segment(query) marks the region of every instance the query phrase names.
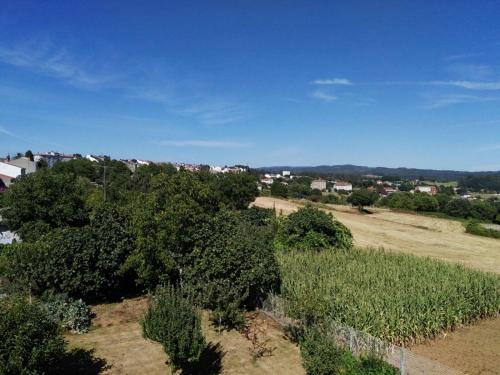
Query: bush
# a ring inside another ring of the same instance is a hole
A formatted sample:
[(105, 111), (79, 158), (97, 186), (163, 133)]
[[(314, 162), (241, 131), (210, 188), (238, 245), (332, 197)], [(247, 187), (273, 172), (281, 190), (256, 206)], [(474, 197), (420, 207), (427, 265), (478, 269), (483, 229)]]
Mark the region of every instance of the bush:
[(181, 292), (173, 287), (167, 287), (158, 289), (155, 295), (150, 302), (149, 307), (144, 318), (141, 322), (144, 336), (161, 344), (169, 357), (170, 362), (172, 369), (188, 369), (195, 365), (200, 360), (202, 353), (205, 348), (205, 340), (202, 333), (200, 314), (192, 304), (191, 300), (184, 297)]
[(370, 206), (374, 204), (378, 200), (379, 196), (377, 192), (365, 189), (355, 190), (346, 200), (354, 206), (360, 207), (360, 209), (364, 206)]
[(468, 200), (459, 198), (455, 198), (448, 202), (444, 208), (445, 213), (451, 216), (458, 217), (469, 218), (471, 213), (471, 204)]
[(465, 225), (466, 233), (487, 237), (496, 238), (500, 239), (500, 231), (498, 230), (486, 228), (479, 223), (479, 222), (472, 220)]
[(308, 331), (300, 343), (300, 348), (303, 361), (304, 367), (308, 375), (332, 375), (336, 374), (359, 375), (396, 375), (400, 372), (394, 367), (381, 359), (373, 357), (363, 357), (357, 358), (348, 350), (338, 346), (325, 334), (317, 329), (314, 328)]
[(278, 181), (274, 181), (271, 186), (270, 191), (271, 189), (271, 194), (272, 196), (286, 198), (288, 195), (288, 186)]
[(55, 322), (60, 323), (62, 327), (75, 333), (84, 333), (88, 331), (91, 325), (92, 314), (89, 307), (81, 300), (75, 300), (59, 295), (50, 298), (42, 303), (42, 305), (49, 315)]
[(11, 297), (0, 300), (0, 374), (38, 374), (49, 373), (56, 364), (63, 356), (65, 343), (62, 337), (58, 323), (53, 320), (42, 307), (36, 304), (30, 304), (23, 299)]
[(333, 219), (333, 216), (313, 207), (308, 206), (300, 209), (296, 212), (291, 214), (287, 217), (282, 219), (277, 234), (277, 243), (279, 247), (305, 249), (321, 249), (329, 247), (335, 247), (341, 249), (351, 249), (353, 240), (350, 230), (338, 221)]
[(196, 294), (201, 296), (203, 305), (214, 310), (223, 310), (227, 304), (234, 303), (239, 307), (249, 306), (253, 307), (258, 305), (268, 292), (278, 287), (279, 271), (273, 248), (273, 229), (269, 226), (258, 226), (250, 224), (239, 212), (223, 210), (217, 214), (199, 230), (197, 243), (192, 254), (193, 264), (185, 272), (184, 282), (193, 288)]

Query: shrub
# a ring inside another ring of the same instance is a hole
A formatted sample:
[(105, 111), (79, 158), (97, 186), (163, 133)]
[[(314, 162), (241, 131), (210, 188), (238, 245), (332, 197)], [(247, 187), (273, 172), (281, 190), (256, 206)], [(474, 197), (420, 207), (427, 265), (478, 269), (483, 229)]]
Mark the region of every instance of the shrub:
[(300, 349), (304, 367), (308, 375), (321, 375), (344, 374), (353, 374), (356, 366), (356, 359), (350, 352), (333, 344), (325, 335), (315, 330), (308, 333), (300, 343)]
[(250, 224), (239, 212), (223, 210), (217, 214), (203, 226), (199, 230), (196, 246), (192, 254), (193, 264), (184, 273), (186, 284), (192, 286), (196, 294), (201, 296), (203, 305), (211, 309), (220, 310), (230, 303), (236, 303), (238, 307), (258, 305), (268, 292), (277, 288), (279, 270), (275, 257), (273, 245), (273, 230), (268, 226), (258, 226)]
[(451, 216), (467, 218), (470, 217), (471, 211), (471, 204), (468, 200), (459, 198), (455, 198), (448, 202), (444, 208), (445, 213)]
[(174, 370), (179, 368), (185, 370), (195, 365), (199, 360), (206, 345), (201, 328), (201, 321), (200, 314), (192, 304), (191, 300), (183, 296), (181, 292), (173, 287), (167, 287), (158, 289), (155, 295), (150, 302), (149, 308), (141, 322), (144, 336), (161, 344), (169, 357), (171, 366)]
[(487, 237), (496, 238), (500, 239), (500, 230), (490, 229), (483, 226), (478, 222), (473, 220), (470, 220), (465, 226), (466, 232), (472, 234)]
[(379, 196), (377, 192), (365, 189), (355, 190), (346, 200), (354, 206), (360, 207), (360, 209), (364, 206), (370, 206), (374, 204), (378, 200)]
[(379, 358), (371, 356), (365, 357), (356, 357), (348, 350), (338, 346), (324, 333), (316, 328), (311, 328), (306, 334), (300, 343), (301, 356), (302, 356), (305, 369), (308, 375), (332, 375), (336, 374), (357, 375), (396, 375), (400, 373), (396, 368)]
[(59, 295), (50, 298), (43, 302), (42, 305), (52, 319), (58, 323), (60, 323), (63, 328), (76, 333), (84, 333), (88, 331), (91, 325), (92, 314), (89, 307), (81, 300), (75, 300)]
[(50, 373), (50, 371), (63, 356), (65, 343), (62, 337), (58, 323), (51, 319), (47, 312), (37, 304), (30, 304), (20, 298), (11, 297), (0, 300), (0, 374), (37, 374)]
[(308, 206), (300, 209), (296, 212), (291, 214), (287, 217), (282, 219), (277, 234), (277, 243), (279, 247), (306, 249), (320, 249), (330, 247), (335, 247), (341, 249), (350, 249), (352, 246), (352, 235), (349, 229), (338, 221), (334, 220), (332, 215), (313, 207)]
[(288, 195), (288, 186), (278, 181), (274, 181), (271, 186), (270, 191), (271, 189), (271, 194), (272, 196), (286, 198)]

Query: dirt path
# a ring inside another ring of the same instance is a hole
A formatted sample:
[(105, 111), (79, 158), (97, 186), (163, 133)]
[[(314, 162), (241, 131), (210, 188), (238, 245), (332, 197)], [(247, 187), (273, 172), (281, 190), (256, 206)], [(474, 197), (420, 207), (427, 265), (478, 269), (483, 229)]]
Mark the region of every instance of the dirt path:
[[(171, 374), (170, 369), (166, 363), (167, 358), (160, 344), (144, 339), (139, 321), (147, 305), (146, 298), (136, 298), (113, 304), (97, 305), (93, 309), (96, 315), (91, 331), (82, 335), (75, 335), (71, 334), (66, 337), (72, 348), (95, 349), (95, 356), (105, 359), (110, 368), (105, 370), (105, 374), (146, 374), (150, 375)], [(282, 333), (272, 321), (262, 320), (260, 316), (252, 316), (253, 320), (267, 327), (266, 336), (269, 340), (269, 346), (275, 348), (271, 356), (261, 358), (254, 361), (250, 353), (251, 343), (240, 333), (235, 331), (218, 333), (210, 326), (207, 313), (203, 314), (203, 329), (206, 340), (214, 346), (218, 344), (222, 355), (222, 374), (246, 374), (250, 375), (265, 374), (280, 374), (301, 375), (305, 374), (301, 364), (301, 359), (298, 347), (284, 338)]]
[[(373, 215), (361, 215), (355, 210), (347, 206), (323, 205), (339, 220), (351, 229), (356, 245), (363, 247), (383, 247), (391, 251), (406, 252), (421, 256), (427, 256), (446, 261), (458, 263), (477, 269), (491, 272), (500, 273), (500, 240), (466, 234), (461, 223), (455, 221), (410, 214), (393, 212), (381, 209), (377, 209)], [(279, 214), (288, 214), (296, 210), (302, 203), (267, 197), (258, 197), (254, 204), (261, 207), (275, 208)]]
[(411, 351), (440, 362), (446, 365), (460, 370), (467, 374), (474, 375), (496, 375), (500, 374), (500, 317), (493, 319), (484, 320), (475, 325), (461, 328), (454, 332), (450, 333), (445, 336), (411, 348)]

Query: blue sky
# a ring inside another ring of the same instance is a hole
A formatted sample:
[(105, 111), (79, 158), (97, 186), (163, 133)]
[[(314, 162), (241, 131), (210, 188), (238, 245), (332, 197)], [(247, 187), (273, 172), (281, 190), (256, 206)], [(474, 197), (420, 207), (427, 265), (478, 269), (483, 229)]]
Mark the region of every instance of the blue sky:
[(354, 164), (376, 166), (471, 170), (500, 170), (500, 1), (327, 1), (38, 1), (2, 0), (0, 7), (0, 155), (27, 150), (109, 154), (113, 157), (218, 164), (281, 165)]

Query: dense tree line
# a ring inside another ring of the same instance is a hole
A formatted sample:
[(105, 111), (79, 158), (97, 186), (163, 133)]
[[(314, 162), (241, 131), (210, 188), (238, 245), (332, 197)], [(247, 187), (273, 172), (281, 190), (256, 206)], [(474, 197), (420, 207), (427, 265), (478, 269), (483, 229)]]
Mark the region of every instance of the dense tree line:
[(481, 175), (467, 176), (459, 180), (459, 186), (467, 190), (478, 191), (489, 191), (500, 192), (500, 174), (490, 174), (486, 175)]
[(381, 200), (382, 205), (395, 209), (410, 210), (422, 212), (440, 212), (450, 216), (467, 219), (475, 219), (485, 221), (500, 222), (500, 201), (492, 199), (490, 200), (475, 200), (471, 201), (457, 197), (444, 193), (439, 193), (434, 196), (429, 195), (425, 193), (396, 192)]

